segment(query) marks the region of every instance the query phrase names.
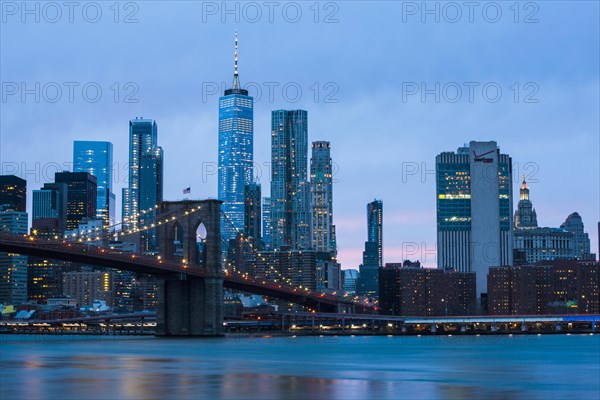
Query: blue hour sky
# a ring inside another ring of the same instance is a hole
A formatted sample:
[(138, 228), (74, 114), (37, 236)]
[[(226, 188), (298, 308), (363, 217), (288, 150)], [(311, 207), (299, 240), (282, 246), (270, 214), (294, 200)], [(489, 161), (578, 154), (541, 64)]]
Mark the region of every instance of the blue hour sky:
[(540, 225), (556, 227), (571, 213), (578, 210), (592, 239), (592, 252), (598, 252), (599, 177), (599, 7), (596, 1), (508, 2), (475, 2), (470, 7), (461, 2), (274, 2), (236, 3), (176, 1), (108, 2), (74, 2), (72, 8), (59, 3), (27, 3), (2, 1), (0, 33), (0, 79), (2, 86), (0, 133), (0, 172), (17, 174), (28, 180), (28, 202), (31, 206), (31, 191), (52, 180), (54, 171), (71, 168), (73, 140), (106, 140), (114, 143), (115, 187), (120, 215), (121, 188), (126, 185), (128, 120), (137, 116), (157, 119), (159, 142), (165, 153), (165, 200), (182, 199), (182, 189), (191, 186), (193, 198), (216, 197), (218, 94), (232, 83), (234, 31), (240, 34), (240, 81), (255, 97), (254, 131), (256, 172), (265, 194), (269, 194), (270, 112), (275, 109), (307, 109), (309, 117), (309, 140), (330, 140), (335, 167), (334, 212), (340, 259), (344, 268), (355, 268), (360, 263), (366, 235), (366, 203), (376, 198), (384, 201), (384, 263), (418, 258), (428, 265), (435, 265), (435, 154), (453, 150), (471, 140), (496, 140), (502, 152), (512, 155), (515, 208), (522, 174), (526, 174)]

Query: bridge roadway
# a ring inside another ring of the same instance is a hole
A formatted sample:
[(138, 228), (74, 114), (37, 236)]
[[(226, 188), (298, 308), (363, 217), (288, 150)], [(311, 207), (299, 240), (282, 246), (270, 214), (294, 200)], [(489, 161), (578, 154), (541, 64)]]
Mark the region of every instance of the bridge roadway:
[[(142, 255), (108, 249), (88, 244), (49, 239), (34, 236), (5, 233), (0, 233), (0, 251), (19, 254), (105, 267), (147, 274), (164, 278), (178, 274), (183, 278), (187, 276), (204, 278), (206, 273), (200, 268), (162, 259), (158, 256)], [(294, 288), (272, 283), (266, 281), (236, 276), (226, 271), (223, 277), (223, 286), (229, 289), (273, 297), (312, 308), (323, 312), (345, 310), (349, 312), (372, 312), (371, 308), (356, 303), (343, 297), (314, 291), (307, 289)]]

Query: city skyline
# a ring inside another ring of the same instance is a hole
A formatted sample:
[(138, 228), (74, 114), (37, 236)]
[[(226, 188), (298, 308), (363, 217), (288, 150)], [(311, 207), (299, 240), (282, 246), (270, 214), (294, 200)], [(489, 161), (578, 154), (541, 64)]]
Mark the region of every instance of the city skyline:
[[(538, 105), (508, 102), (467, 104), (464, 111), (447, 126), (458, 106), (447, 103), (401, 101), (393, 120), (386, 119), (378, 110), (379, 99), (372, 105), (359, 101), (364, 88), (353, 88), (347, 76), (325, 67), (326, 73), (300, 74), (298, 69), (260, 70), (266, 63), (259, 44), (265, 36), (264, 27), (246, 25), (239, 28), (244, 41), (244, 74), (248, 82), (299, 82), (304, 89), (304, 98), (298, 103), (291, 104), (279, 99), (269, 104), (264, 97), (256, 103), (256, 163), (262, 167), (269, 159), (269, 112), (275, 109), (305, 109), (312, 115), (308, 141), (327, 140), (331, 142), (334, 167), (334, 204), (340, 260), (344, 268), (357, 268), (364, 245), (364, 203), (379, 197), (386, 203), (384, 262), (400, 261), (404, 258), (421, 259), (427, 267), (435, 264), (435, 184), (435, 155), (471, 140), (495, 140), (518, 166), (513, 172), (513, 192), (517, 192), (523, 174), (530, 176), (527, 183), (534, 190), (540, 226), (559, 226), (572, 212), (579, 212), (592, 240), (592, 253), (597, 249), (598, 194), (597, 187), (597, 119), (597, 100), (592, 93), (597, 81), (589, 72), (597, 66), (597, 58), (589, 53), (598, 40), (587, 31), (587, 39), (573, 45), (577, 56), (592, 57), (563, 88), (549, 87), (553, 69), (539, 80)], [(13, 106), (14, 116), (3, 111), (0, 159), (5, 174), (15, 162), (23, 172), (35, 170), (35, 163), (69, 163), (72, 140), (105, 140), (114, 143), (116, 162), (123, 166), (127, 147), (126, 121), (139, 114), (155, 119), (161, 126), (161, 144), (165, 149), (165, 199), (180, 199), (182, 189), (191, 186), (193, 198), (216, 197), (216, 175), (208, 175), (202, 180), (202, 164), (216, 165), (216, 94), (204, 101), (198, 92), (193, 102), (187, 93), (180, 99), (190, 103), (177, 112), (158, 95), (157, 86), (145, 85), (141, 74), (139, 104), (58, 104), (59, 115), (65, 122), (61, 124), (45, 113), (48, 104), (4, 103), (3, 110)], [(222, 24), (215, 31), (209, 57), (215, 68), (196, 81), (199, 89), (204, 82), (229, 82), (233, 25)], [(332, 79), (339, 86), (338, 103), (315, 103), (309, 88), (311, 76), (322, 87)], [(57, 150), (48, 155), (48, 134), (38, 137), (36, 123), (15, 118), (30, 109), (39, 110), (46, 129), (50, 131)], [(416, 63), (406, 68), (398, 82), (386, 88), (399, 91), (404, 81), (427, 81), (431, 86), (446, 75), (440, 74), (434, 82), (415, 73)], [(564, 11), (554, 5), (548, 7), (540, 24), (528, 27), (515, 25), (513, 35), (524, 29), (541, 29), (547, 34), (550, 21)], [(28, 77), (35, 76), (35, 67), (26, 67), (26, 78), (19, 78), (10, 62), (3, 60), (2, 66), (7, 78), (30, 82)], [(422, 252), (412, 255), (402, 251), (402, 243), (426, 243), (426, 261)], [(28, 179), (28, 210), (31, 210), (31, 192), (52, 179), (52, 173), (47, 180)], [(324, 49), (313, 43), (315, 47), (296, 49), (297, 55), (310, 58)], [(386, 101), (388, 97), (380, 80), (374, 80), (369, 89)], [(445, 117), (445, 125), (421, 124), (425, 116)], [(510, 78), (525, 84), (521, 77), (508, 74), (502, 76), (502, 86), (509, 94)], [(335, 35), (323, 45), (346, 46), (341, 38)], [(583, 153), (576, 158), (564, 149), (565, 136), (569, 138), (573, 152)], [(113, 192), (120, 193), (125, 172), (122, 168)], [(343, 15), (340, 24), (328, 27), (319, 26), (317, 31), (338, 28), (345, 32)], [(584, 28), (576, 28), (567, 36), (574, 42)], [(267, 197), (268, 178), (262, 170), (261, 183)], [(31, 145), (24, 149), (16, 144), (25, 135)], [(367, 80), (357, 68), (352, 68), (363, 86)], [(365, 134), (370, 139), (382, 145), (366, 148)], [(432, 134), (440, 137), (433, 146), (426, 138)], [(564, 61), (555, 72), (559, 74), (570, 65)], [(566, 185), (576, 187), (577, 191), (559, 190)], [(115, 80), (128, 79), (124, 69)], [(520, 44), (518, 51), (527, 51), (531, 45)], [(190, 54), (184, 51), (173, 57), (177, 60)], [(439, 135), (440, 127), (448, 129), (448, 135)], [(359, 196), (353, 195), (358, 184), (362, 186)], [(482, 112), (467, 122), (466, 115)], [(328, 121), (351, 121), (342, 126)], [(505, 41), (496, 42), (506, 53)], [(561, 116), (545, 121), (553, 112)], [(468, 33), (468, 26), (461, 26), (462, 34)], [(474, 76), (479, 82), (490, 77)], [(538, 55), (545, 56), (543, 49), (536, 49)], [(561, 166), (555, 161), (562, 158), (566, 162)], [(347, 24), (354, 17), (345, 14)], [(201, 63), (190, 63), (191, 70)], [(185, 67), (181, 78), (188, 78)], [(385, 69), (382, 79), (390, 75)], [(79, 109), (83, 115), (73, 116)], [(574, 18), (585, 19), (580, 13)], [(407, 118), (416, 111), (415, 118)], [(3, 29), (14, 29), (8, 24)]]

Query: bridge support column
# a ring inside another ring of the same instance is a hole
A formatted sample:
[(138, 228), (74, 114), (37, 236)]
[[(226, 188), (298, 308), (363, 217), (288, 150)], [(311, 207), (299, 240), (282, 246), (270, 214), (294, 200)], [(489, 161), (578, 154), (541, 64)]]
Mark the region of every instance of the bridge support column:
[(527, 325), (524, 321), (521, 326), (521, 331), (523, 332), (527, 331)]
[(223, 319), (222, 303), (218, 301), (222, 296), (222, 278), (192, 278), (188, 276), (187, 280), (173, 279), (165, 279), (161, 281), (160, 286), (162, 297), (159, 301), (157, 316), (157, 325), (156, 332), (157, 336), (222, 336), (224, 331), (222, 323)]
[(437, 332), (437, 329), (435, 324), (431, 324), (431, 327), (430, 332), (434, 334)]
[(497, 327), (496, 323), (492, 323), (491, 326), (491, 332), (495, 332), (497, 331)]
[(597, 326), (595, 321), (594, 320), (591, 324), (591, 328), (592, 332), (596, 332)]

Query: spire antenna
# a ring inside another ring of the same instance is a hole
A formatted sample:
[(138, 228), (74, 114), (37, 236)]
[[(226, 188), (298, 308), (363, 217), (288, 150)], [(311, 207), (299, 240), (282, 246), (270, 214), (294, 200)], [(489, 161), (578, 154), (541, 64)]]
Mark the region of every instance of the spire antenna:
[(234, 62), (234, 78), (233, 89), (239, 89), (238, 65), (238, 34), (236, 29), (235, 36), (235, 41)]

